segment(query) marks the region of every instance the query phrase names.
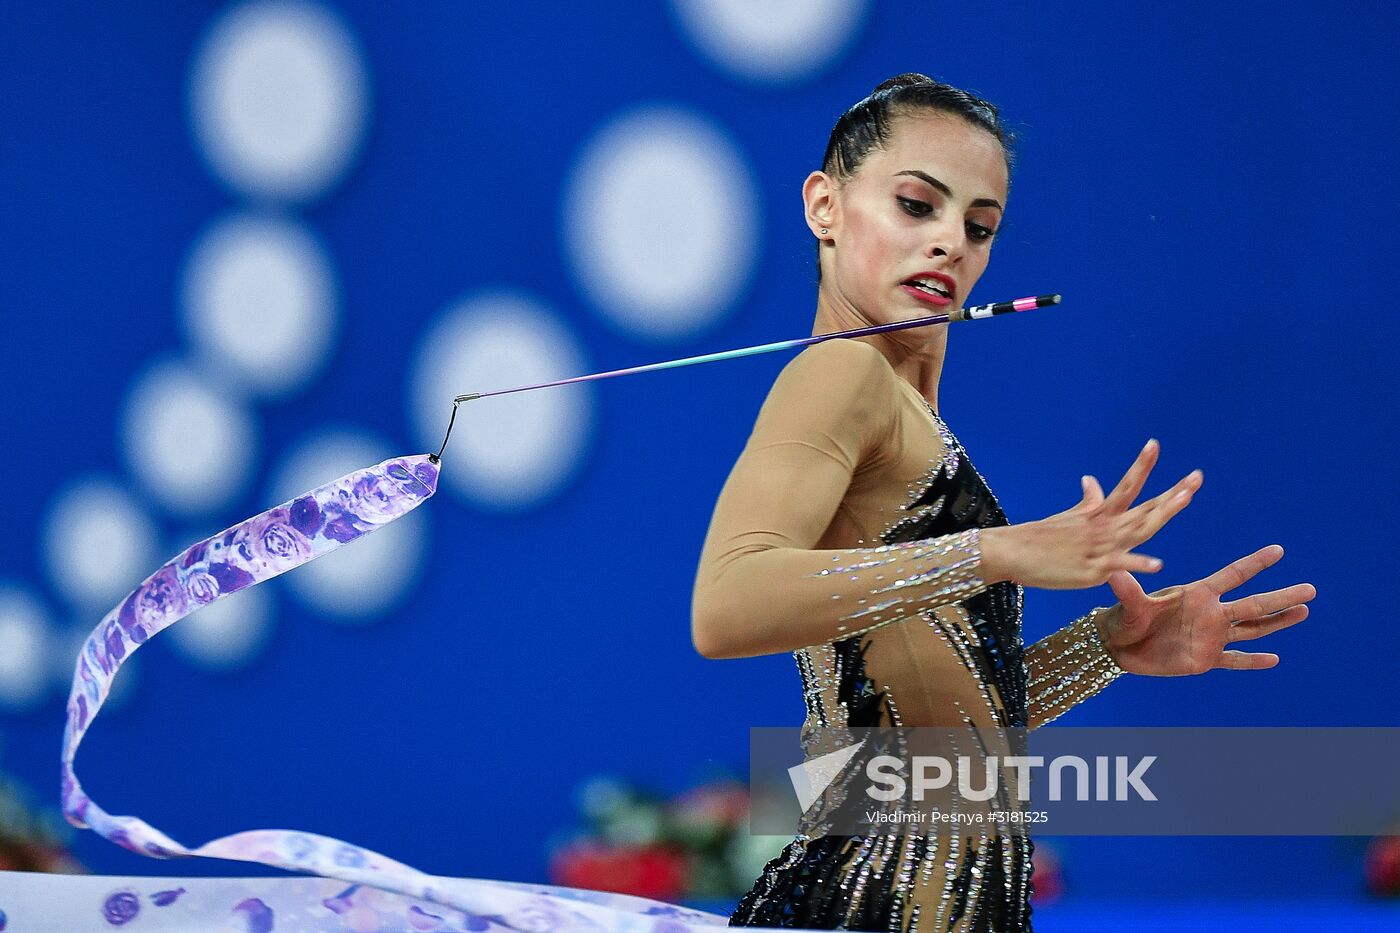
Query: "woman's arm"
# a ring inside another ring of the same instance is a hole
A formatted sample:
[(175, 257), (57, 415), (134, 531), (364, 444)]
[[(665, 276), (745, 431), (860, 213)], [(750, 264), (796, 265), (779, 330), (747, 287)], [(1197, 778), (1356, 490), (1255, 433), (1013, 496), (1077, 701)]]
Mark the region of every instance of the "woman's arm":
[(893, 372), (877, 349), (859, 341), (835, 340), (808, 347), (783, 370), (764, 404), (751, 437), (721, 492), (705, 542), (693, 592), (692, 635), (696, 650), (710, 658), (732, 658), (784, 652), (845, 638), (939, 606), (960, 601), (984, 590), (978, 529), (931, 540), (890, 546), (814, 550), (830, 524), (859, 466), (881, 450), (894, 431)]
[(1084, 498), (1071, 509), (1035, 522), (963, 532), (924, 541), (877, 547), (816, 550), (858, 468), (889, 448), (894, 425), (893, 382), (897, 377), (877, 348), (844, 338), (808, 347), (784, 369), (760, 412), (755, 429), (721, 493), (702, 552), (692, 601), (692, 636), (696, 649), (707, 657), (724, 658), (783, 652), (845, 638), (946, 604), (963, 601), (1002, 579), (1051, 589), (1077, 589), (1101, 585), (1117, 570), (1156, 572), (1161, 561), (1132, 551), (1188, 504), (1202, 477), (1195, 471), (1155, 498), (1133, 507), (1156, 460), (1157, 444), (1150, 442), (1107, 498), (1092, 477), (1084, 477)]

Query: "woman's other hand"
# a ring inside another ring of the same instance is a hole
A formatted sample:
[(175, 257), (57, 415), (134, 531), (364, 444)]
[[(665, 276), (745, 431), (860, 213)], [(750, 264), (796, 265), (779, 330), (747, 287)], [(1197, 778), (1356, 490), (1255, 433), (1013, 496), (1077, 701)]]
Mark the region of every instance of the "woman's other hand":
[(1229, 643), (1256, 639), (1304, 620), (1310, 612), (1306, 604), (1316, 596), (1315, 586), (1305, 583), (1224, 602), (1220, 598), (1279, 561), (1285, 552), (1281, 546), (1271, 545), (1238, 560), (1200, 581), (1147, 594), (1132, 575), (1124, 571), (1114, 572), (1108, 582), (1121, 603), (1099, 614), (1102, 642), (1119, 666), (1131, 673), (1158, 676), (1177, 676), (1195, 674), (1217, 668), (1252, 670), (1272, 668), (1280, 661), (1277, 655), (1225, 649)]

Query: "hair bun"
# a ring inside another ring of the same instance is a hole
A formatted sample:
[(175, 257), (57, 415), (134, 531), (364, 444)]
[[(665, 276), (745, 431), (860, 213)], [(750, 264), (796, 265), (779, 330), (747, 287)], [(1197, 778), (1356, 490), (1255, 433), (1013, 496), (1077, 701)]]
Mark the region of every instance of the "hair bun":
[(875, 88), (872, 94), (876, 94), (887, 90), (922, 85), (933, 85), (938, 83), (929, 76), (919, 73), (904, 73), (885, 80)]

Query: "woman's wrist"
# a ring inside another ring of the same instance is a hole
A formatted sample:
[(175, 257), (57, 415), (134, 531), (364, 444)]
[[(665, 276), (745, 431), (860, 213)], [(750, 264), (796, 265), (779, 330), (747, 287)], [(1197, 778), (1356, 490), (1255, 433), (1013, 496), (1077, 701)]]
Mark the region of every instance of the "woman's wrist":
[(1013, 526), (997, 526), (980, 530), (980, 575), (988, 586), (997, 583), (1014, 579), (1013, 564), (1014, 537)]
[(1111, 607), (1097, 609), (1094, 615), (1095, 626), (1104, 649), (1117, 660), (1117, 644), (1116, 639), (1121, 627), (1121, 604), (1116, 603)]
[(1124, 672), (1120, 663), (1119, 646), (1116, 640), (1121, 628), (1121, 604), (1115, 603), (1112, 607), (1095, 609), (1090, 615), (1094, 633), (1097, 637), (1098, 645), (1116, 670), (1115, 676)]

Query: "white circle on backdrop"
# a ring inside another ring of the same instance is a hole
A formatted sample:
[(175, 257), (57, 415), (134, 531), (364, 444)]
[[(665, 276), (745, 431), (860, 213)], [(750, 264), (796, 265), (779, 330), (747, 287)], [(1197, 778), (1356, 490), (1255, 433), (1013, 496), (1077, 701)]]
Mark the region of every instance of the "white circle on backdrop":
[(183, 302), (186, 327), (195, 346), (211, 361), (253, 391), (272, 399), (303, 386), (326, 362), (336, 332), (336, 292), (330, 260), (316, 239), (299, 224), (273, 217), (237, 216), (218, 222), (206, 232), (196, 246), (185, 270)]
[(315, 3), (273, 1), (236, 5), (213, 26), (196, 55), (192, 77), (191, 97), (194, 132), (212, 169), (226, 184), (247, 197), (302, 201), (322, 194), (343, 175), (363, 136), (368, 117), (368, 82), (358, 47), (341, 18)]
[(727, 134), (692, 112), (676, 108), (650, 107), (627, 113), (608, 124), (588, 143), (570, 173), (564, 207), (565, 236), (572, 269), (591, 299), (612, 321), (631, 334), (649, 339), (670, 340), (691, 336), (716, 322), (737, 300), (755, 264), (759, 221), (757, 189), (748, 165)]
[(61, 492), (52, 504), (43, 529), (43, 549), (49, 575), (57, 590), (77, 609), (102, 614), (144, 579), (156, 558), (157, 527), (130, 492), (112, 479), (94, 477), (78, 480)]
[(154, 364), (138, 380), (128, 397), (123, 417), (123, 437), (126, 457), (135, 473), (154, 496), (172, 510), (182, 515), (201, 515), (226, 505), (246, 484), (255, 456), (257, 433), (253, 419), (242, 404), (227, 391), (180, 362), (168, 361)]
[[(285, 577), (286, 585), (301, 602), (324, 613), (333, 621), (350, 622), (371, 621), (388, 611), (410, 592), (417, 580), (427, 548), (427, 515), (421, 508), (311, 562)], [(396, 451), (381, 440), (356, 429), (327, 429), (304, 441), (280, 464), (272, 484), (270, 499), (281, 503), (354, 471), (373, 466), (406, 451)]]
[(851, 41), (864, 21), (870, 0), (673, 0), (681, 24), (703, 54), (737, 76), (762, 83), (783, 83), (811, 77), (834, 60)]
[[(66, 700), (72, 687), (77, 659), (82, 651), (85, 642), (102, 617), (83, 618), (67, 629), (55, 634), (49, 641), (50, 651), (50, 666), (62, 696)], [(141, 678), (141, 659), (129, 654), (123, 659), (121, 671), (110, 681), (110, 693), (103, 703), (102, 714), (121, 710), (134, 694)]]
[(0, 581), (0, 707), (13, 712), (23, 712), (32, 709), (45, 699), (49, 689), (47, 658), (51, 650), (47, 612), (35, 598), (17, 584)]
[(265, 587), (252, 586), (236, 592), (203, 606), (168, 629), (166, 635), (179, 653), (196, 665), (210, 670), (235, 670), (245, 667), (257, 658), (267, 643), (273, 624), (273, 598)]
[[(517, 293), (499, 291), (465, 300), (447, 310), (425, 335), (414, 369), (410, 393), (413, 419), (420, 444), (429, 452), (439, 449), (455, 395), (509, 388), (583, 375), (587, 370), (577, 340), (560, 317), (535, 300)], [(529, 508), (560, 489), (579, 464), (592, 429), (592, 392), (587, 383), (498, 396), (465, 403), (459, 409), (450, 444), (442, 462), (442, 477), (448, 486), (477, 505), (503, 511)]]

